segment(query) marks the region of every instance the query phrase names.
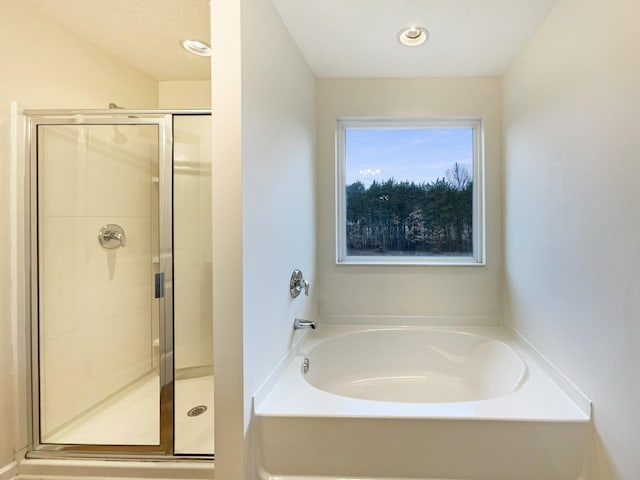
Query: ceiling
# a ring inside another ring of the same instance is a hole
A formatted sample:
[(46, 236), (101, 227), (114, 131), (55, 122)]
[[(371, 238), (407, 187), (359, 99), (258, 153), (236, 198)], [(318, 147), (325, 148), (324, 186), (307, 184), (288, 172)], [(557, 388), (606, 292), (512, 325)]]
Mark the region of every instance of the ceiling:
[(158, 80), (201, 80), (210, 78), (210, 59), (193, 55), (185, 51), (180, 44), (183, 39), (197, 39), (210, 44), (210, 0), (20, 0), (69, 30), (101, 47)]
[[(556, 4), (558, 0), (272, 0), (293, 38), (317, 77), (497, 76), (504, 73), (511, 62)], [(194, 38), (210, 43), (210, 0), (22, 0), (53, 20), (159, 80), (200, 80), (210, 78), (210, 60), (190, 55), (180, 47), (180, 40)], [(422, 46), (410, 48), (400, 44), (396, 38), (401, 29), (414, 25), (425, 27), (430, 32), (430, 39)]]
[[(424, 76), (493, 76), (503, 74), (512, 61), (555, 5), (558, 0), (272, 0), (316, 76), (321, 77), (401, 77)], [(422, 26), (430, 32), (430, 39), (420, 47), (405, 47), (397, 39), (399, 31), (410, 26)]]

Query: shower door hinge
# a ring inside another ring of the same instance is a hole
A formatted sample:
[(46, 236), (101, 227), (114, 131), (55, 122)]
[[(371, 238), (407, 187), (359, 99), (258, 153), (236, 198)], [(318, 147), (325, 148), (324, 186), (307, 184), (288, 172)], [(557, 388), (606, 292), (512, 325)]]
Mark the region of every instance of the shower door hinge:
[(163, 298), (164, 296), (164, 272), (160, 272), (155, 274), (155, 298)]

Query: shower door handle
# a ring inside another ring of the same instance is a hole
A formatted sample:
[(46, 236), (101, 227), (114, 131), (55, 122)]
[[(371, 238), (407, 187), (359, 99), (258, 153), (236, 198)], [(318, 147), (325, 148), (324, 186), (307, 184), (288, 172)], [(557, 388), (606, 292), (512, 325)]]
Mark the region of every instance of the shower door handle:
[(164, 272), (160, 272), (155, 274), (155, 298), (163, 298), (164, 296)]

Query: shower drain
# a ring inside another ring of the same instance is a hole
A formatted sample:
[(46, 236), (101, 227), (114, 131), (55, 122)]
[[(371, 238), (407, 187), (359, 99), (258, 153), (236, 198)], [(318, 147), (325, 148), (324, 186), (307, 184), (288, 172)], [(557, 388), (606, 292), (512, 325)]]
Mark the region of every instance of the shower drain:
[(207, 406), (203, 405), (199, 405), (195, 407), (194, 407), (189, 410), (187, 414), (189, 417), (193, 417), (198, 416), (202, 414), (207, 410)]

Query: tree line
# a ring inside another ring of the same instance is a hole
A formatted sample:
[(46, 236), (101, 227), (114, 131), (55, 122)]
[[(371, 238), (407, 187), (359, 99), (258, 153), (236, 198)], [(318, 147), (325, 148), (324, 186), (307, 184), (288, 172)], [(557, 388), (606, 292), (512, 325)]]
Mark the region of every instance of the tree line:
[(473, 253), (473, 183), (467, 169), (456, 163), (444, 177), (428, 183), (419, 183), (395, 180), (375, 181), (367, 188), (360, 180), (346, 187), (347, 218), (346, 222), (347, 250), (349, 255), (460, 255)]

